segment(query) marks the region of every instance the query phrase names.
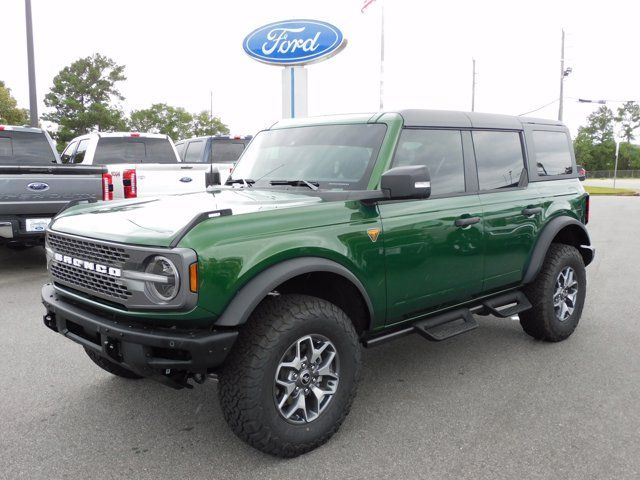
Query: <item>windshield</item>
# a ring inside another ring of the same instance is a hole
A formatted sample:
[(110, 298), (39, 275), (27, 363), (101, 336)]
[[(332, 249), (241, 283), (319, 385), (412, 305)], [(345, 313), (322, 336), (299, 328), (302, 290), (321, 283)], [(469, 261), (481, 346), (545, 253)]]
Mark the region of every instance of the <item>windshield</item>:
[(382, 124), (356, 124), (352, 125), (326, 125), (299, 127), (260, 132), (247, 148), (233, 171), (229, 182), (242, 179), (255, 181), (257, 186), (272, 186), (271, 182), (303, 180), (317, 184), (323, 189), (354, 190), (366, 189), (370, 174), (375, 162), (386, 131), (386, 126)]
[(53, 150), (46, 137), (43, 133), (11, 131), (2, 131), (0, 134), (0, 165), (12, 165), (19, 164), (30, 165), (44, 165), (54, 163), (56, 159)]
[(99, 140), (97, 145), (93, 163), (98, 164), (141, 163), (179, 163), (169, 140), (165, 138), (131, 137), (104, 137)]

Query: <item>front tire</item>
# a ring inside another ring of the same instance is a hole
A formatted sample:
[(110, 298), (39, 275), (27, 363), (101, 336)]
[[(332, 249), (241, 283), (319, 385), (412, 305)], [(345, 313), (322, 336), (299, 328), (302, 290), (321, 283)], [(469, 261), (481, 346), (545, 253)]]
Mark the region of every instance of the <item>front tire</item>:
[(524, 332), (537, 339), (552, 342), (558, 342), (566, 339), (571, 335), (577, 326), (580, 319), (584, 304), (586, 292), (586, 273), (583, 258), (575, 247), (563, 244), (553, 244), (550, 247), (541, 270), (536, 279), (531, 285), (527, 286), (524, 292), (532, 304), (532, 308), (520, 314), (520, 322)]
[(326, 442), (338, 429), (349, 411), (356, 392), (361, 360), (359, 339), (351, 322), (344, 312), (329, 302), (311, 296), (291, 294), (268, 299), (261, 304), (244, 327), (220, 374), (219, 395), (222, 410), (227, 422), (237, 436), (258, 450), (281, 457), (294, 457), (314, 449)]

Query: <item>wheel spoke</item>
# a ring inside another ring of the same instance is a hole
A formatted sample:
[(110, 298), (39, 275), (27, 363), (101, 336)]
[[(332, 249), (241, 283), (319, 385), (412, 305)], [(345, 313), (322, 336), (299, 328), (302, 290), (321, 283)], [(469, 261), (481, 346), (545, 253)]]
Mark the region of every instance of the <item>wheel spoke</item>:
[(336, 351), (333, 351), (328, 354), (326, 359), (321, 365), (317, 372), (321, 376), (327, 376), (332, 377), (338, 379), (337, 373), (332, 369), (332, 363), (336, 355)]

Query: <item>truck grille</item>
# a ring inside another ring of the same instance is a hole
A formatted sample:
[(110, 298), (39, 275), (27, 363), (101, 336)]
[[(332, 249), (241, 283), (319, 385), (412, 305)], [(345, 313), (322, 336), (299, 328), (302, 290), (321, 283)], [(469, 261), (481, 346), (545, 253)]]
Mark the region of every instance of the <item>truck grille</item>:
[(90, 241), (66, 237), (56, 234), (48, 233), (47, 240), (52, 249), (61, 254), (109, 265), (120, 264), (124, 264), (129, 258), (129, 254), (122, 248), (102, 244)]
[(94, 272), (82, 270), (82, 269), (56, 262), (52, 262), (50, 266), (50, 272), (54, 279), (63, 282), (68, 285), (78, 287), (118, 300), (126, 300), (133, 294), (123, 285), (119, 284), (115, 278)]

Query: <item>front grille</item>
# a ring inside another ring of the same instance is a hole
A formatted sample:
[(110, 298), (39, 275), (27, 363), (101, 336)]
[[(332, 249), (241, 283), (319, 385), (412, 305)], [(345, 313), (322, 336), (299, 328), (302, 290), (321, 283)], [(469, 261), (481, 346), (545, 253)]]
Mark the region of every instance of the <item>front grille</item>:
[(129, 259), (129, 255), (124, 248), (101, 244), (88, 240), (82, 240), (63, 236), (51, 233), (48, 233), (47, 240), (50, 246), (55, 252), (73, 257), (108, 265), (123, 264)]
[(86, 289), (105, 296), (118, 300), (127, 300), (132, 294), (125, 285), (120, 284), (116, 278), (106, 275), (57, 262), (51, 262), (50, 267), (50, 272), (54, 279), (58, 280), (66, 284)]

